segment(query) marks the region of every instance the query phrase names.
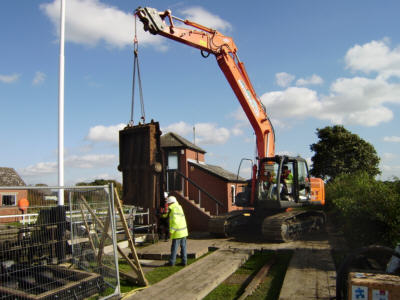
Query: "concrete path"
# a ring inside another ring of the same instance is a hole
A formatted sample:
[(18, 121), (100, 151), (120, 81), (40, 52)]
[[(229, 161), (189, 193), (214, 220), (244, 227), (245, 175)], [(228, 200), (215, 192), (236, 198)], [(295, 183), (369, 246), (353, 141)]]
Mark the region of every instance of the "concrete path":
[(329, 249), (323, 250), (303, 249), (299, 249), (294, 252), (284, 280), (280, 295), (279, 300), (299, 300), (322, 299), (327, 300), (332, 299), (335, 295), (336, 281), (336, 273), (331, 254)]
[(166, 299), (193, 300), (202, 299), (215, 288), (239, 268), (250, 256), (253, 252), (250, 250), (226, 249), (221, 249), (190, 265), (184, 268), (178, 272), (152, 286), (125, 298), (130, 300), (139, 299), (163, 300)]
[[(332, 259), (331, 252), (332, 248), (340, 246), (341, 241), (332, 241), (329, 227), (327, 231), (311, 234), (301, 241), (274, 244), (261, 242), (254, 238), (248, 236), (241, 238), (219, 239), (213, 239), (207, 236), (202, 238), (188, 239), (188, 252), (191, 257), (197, 258), (206, 253), (209, 247), (219, 249), (206, 257), (182, 269), (176, 273), (160, 282), (123, 299), (201, 299), (231, 275), (241, 265), (245, 262), (254, 250), (293, 250), (294, 253), (288, 268), (281, 291), (280, 300), (299, 299), (330, 299), (335, 296), (335, 270)], [(168, 260), (171, 242), (160, 242), (137, 250), (140, 258)]]

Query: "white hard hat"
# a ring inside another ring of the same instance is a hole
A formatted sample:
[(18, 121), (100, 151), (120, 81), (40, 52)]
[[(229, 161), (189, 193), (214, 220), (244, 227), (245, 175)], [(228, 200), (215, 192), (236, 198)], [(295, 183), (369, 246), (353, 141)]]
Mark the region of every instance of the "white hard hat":
[(170, 204), (177, 202), (177, 199), (173, 196), (169, 196), (167, 199), (167, 203)]
[(165, 199), (168, 198), (168, 193), (166, 192), (164, 192), (164, 197)]

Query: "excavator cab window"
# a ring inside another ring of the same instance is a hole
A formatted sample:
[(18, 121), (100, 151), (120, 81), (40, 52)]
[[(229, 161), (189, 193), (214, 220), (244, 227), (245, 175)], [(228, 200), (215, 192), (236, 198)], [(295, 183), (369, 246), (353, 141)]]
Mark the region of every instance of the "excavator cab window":
[(276, 178), (279, 170), (279, 164), (275, 162), (268, 161), (262, 165), (261, 175), (258, 182), (258, 198), (257, 196), (258, 201), (277, 200), (277, 182)]
[(300, 202), (306, 202), (310, 200), (310, 192), (311, 190), (309, 177), (307, 165), (305, 161), (298, 161), (297, 165), (298, 167), (298, 198)]
[(259, 177), (257, 191), (258, 189), (258, 195), (257, 200), (260, 201), (306, 202), (310, 200), (310, 183), (307, 165), (303, 159), (296, 157), (289, 157), (285, 156), (281, 157), (278, 156), (274, 158), (264, 160), (261, 165), (261, 171)]

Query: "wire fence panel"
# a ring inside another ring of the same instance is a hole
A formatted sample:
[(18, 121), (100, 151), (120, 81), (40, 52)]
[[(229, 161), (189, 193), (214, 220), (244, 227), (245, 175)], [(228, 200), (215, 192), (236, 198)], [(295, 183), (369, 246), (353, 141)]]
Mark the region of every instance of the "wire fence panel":
[[(57, 202), (57, 196), (60, 188), (48, 187), (20, 187), (16, 188), (8, 187), (0, 187), (0, 196), (7, 195), (5, 203), (0, 202), (0, 299), (83, 299), (99, 293), (100, 300), (120, 294), (114, 203), (112, 186), (101, 186), (99, 187), (79, 187), (63, 188), (64, 200), (64, 205), (60, 206)], [(15, 195), (14, 200), (8, 195)], [(20, 198), (18, 194), (22, 194), (24, 198)]]

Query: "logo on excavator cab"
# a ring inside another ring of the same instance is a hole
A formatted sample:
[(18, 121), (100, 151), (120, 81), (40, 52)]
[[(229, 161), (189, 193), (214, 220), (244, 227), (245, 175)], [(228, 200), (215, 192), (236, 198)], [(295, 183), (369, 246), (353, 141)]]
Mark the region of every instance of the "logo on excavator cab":
[(259, 108), (256, 101), (255, 100), (252, 95), (250, 91), (250, 90), (247, 89), (246, 86), (243, 81), (239, 79), (238, 81), (239, 85), (241, 88), (247, 100), (250, 104), (253, 109), (254, 112), (257, 117), (259, 116)]
[(207, 47), (207, 42), (203, 40), (199, 40), (199, 44), (202, 46)]

